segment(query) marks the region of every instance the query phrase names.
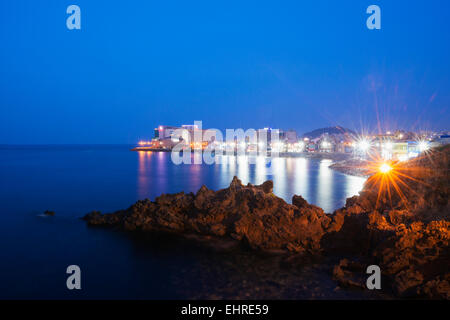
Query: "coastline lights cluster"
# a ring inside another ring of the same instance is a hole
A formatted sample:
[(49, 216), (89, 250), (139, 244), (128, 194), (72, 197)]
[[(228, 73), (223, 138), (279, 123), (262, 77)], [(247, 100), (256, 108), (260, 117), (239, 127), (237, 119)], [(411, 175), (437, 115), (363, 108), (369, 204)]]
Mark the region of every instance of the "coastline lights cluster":
[(322, 148), (329, 148), (331, 145), (332, 144), (326, 141), (323, 141), (321, 144)]
[(142, 140), (138, 142), (138, 145), (141, 146), (152, 145), (152, 142), (150, 141), (144, 141)]
[(304, 150), (304, 146), (305, 146), (303, 142), (302, 141), (300, 142), (294, 143), (290, 143), (286, 146), (288, 146), (287, 151), (290, 152), (302, 152)]

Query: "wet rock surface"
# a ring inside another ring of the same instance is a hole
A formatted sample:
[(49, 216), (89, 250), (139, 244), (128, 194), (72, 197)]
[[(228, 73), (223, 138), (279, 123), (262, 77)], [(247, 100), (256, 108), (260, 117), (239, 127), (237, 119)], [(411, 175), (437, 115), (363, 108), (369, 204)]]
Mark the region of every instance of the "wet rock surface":
[[(342, 287), (365, 288), (366, 272), (367, 265), (375, 264), (381, 267), (383, 290), (396, 297), (442, 299), (450, 299), (449, 245), (450, 235), (450, 220), (448, 199), (449, 191), (450, 147), (434, 150), (420, 158), (396, 165), (388, 177), (378, 174), (370, 177), (360, 195), (347, 199), (346, 205), (329, 216), (320, 208), (310, 204), (300, 196), (294, 196), (290, 205), (272, 193), (273, 184), (270, 180), (261, 185), (244, 185), (235, 177), (228, 188), (217, 191), (210, 190), (204, 186), (195, 194), (191, 193), (164, 194), (152, 201), (147, 199), (139, 201), (128, 209), (109, 214), (94, 212), (87, 214), (84, 218), (89, 225), (112, 226), (129, 231), (148, 232), (162, 232), (205, 237), (211, 242), (221, 239), (227, 239), (259, 252), (276, 252), (289, 257), (283, 260), (289, 264), (296, 260), (299, 266), (306, 257), (321, 257), (334, 265), (313, 268), (315, 273), (325, 273), (334, 279), (335, 291)], [(318, 296), (325, 291), (317, 290)], [(289, 296), (289, 290), (282, 295)], [(308, 289), (311, 294), (316, 289)]]

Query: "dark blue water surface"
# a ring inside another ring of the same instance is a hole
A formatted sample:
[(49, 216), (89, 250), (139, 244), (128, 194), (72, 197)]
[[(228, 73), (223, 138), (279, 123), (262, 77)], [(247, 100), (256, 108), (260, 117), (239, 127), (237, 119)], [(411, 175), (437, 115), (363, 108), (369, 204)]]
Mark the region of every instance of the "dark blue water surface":
[[(278, 262), (247, 252), (235, 253), (219, 252), (185, 239), (133, 235), (115, 230), (87, 227), (80, 217), (92, 210), (109, 212), (128, 207), (138, 199), (147, 198), (153, 199), (162, 193), (195, 192), (204, 184), (214, 190), (227, 187), (235, 174), (245, 183), (261, 183), (268, 179), (274, 179), (274, 193), (290, 202), (292, 194), (300, 194), (329, 213), (344, 204), (346, 198), (356, 194), (362, 187), (364, 179), (341, 174), (328, 168), (332, 160), (296, 158), (278, 158), (273, 160), (272, 175), (263, 160), (249, 165), (244, 157), (228, 157), (223, 164), (176, 165), (171, 162), (169, 153), (131, 152), (129, 146), (0, 146), (0, 298), (148, 298), (152, 299), (205, 297), (210, 298), (232, 297), (293, 298), (309, 298), (315, 287), (320, 286), (326, 292), (318, 297), (346, 297), (332, 292), (336, 285), (317, 271), (311, 274), (308, 268), (295, 275), (291, 271), (273, 273)], [(66, 287), (66, 267), (73, 264), (80, 265), (82, 272), (82, 291), (69, 291)], [(41, 214), (46, 210), (53, 210), (57, 215), (48, 218)]]

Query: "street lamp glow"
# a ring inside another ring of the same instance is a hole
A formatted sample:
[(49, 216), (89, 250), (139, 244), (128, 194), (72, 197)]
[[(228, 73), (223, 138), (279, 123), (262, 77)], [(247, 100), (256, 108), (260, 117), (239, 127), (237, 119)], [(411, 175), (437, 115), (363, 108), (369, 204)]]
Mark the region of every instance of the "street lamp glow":
[(371, 145), (369, 141), (365, 139), (360, 140), (357, 144), (357, 147), (360, 151), (365, 152), (366, 152), (370, 149)]
[(386, 163), (384, 163), (380, 166), (379, 171), (384, 174), (385, 174), (391, 171), (392, 169), (392, 167)]
[(425, 141), (420, 141), (418, 145), (420, 153), (421, 152), (423, 152), (428, 150), (429, 148), (429, 144)]

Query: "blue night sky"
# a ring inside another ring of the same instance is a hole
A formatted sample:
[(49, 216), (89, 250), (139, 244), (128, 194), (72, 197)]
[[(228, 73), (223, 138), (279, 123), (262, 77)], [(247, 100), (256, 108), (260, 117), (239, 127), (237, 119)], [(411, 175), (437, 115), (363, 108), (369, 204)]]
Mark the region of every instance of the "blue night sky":
[[(301, 133), (320, 127), (338, 125), (358, 130), (376, 128), (377, 112), (383, 129), (449, 129), (450, 77), (450, 0), (402, 1), (361, 0), (335, 1), (183, 1), (15, 0), (0, 2), (0, 143), (133, 143), (142, 138), (152, 138), (154, 127), (160, 124), (179, 125), (202, 119), (205, 128), (258, 128), (268, 126), (296, 130)], [(374, 3), (381, 7), (382, 29), (370, 31), (366, 26), (366, 7)], [(81, 7), (82, 30), (66, 29), (66, 9), (72, 3)]]

